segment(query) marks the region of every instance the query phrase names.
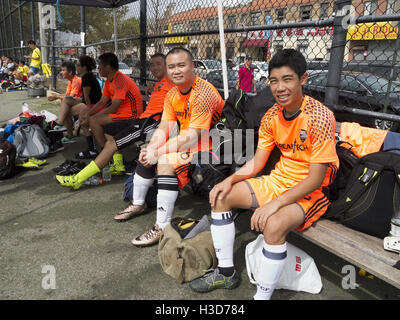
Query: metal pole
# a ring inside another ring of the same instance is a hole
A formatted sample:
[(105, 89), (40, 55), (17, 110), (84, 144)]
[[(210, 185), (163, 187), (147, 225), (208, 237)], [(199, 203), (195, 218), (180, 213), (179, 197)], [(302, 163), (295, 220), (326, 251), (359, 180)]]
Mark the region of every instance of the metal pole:
[(139, 81), (141, 85), (146, 85), (146, 57), (147, 35), (147, 0), (140, 0), (140, 81)]
[(82, 55), (85, 55), (86, 53), (85, 41), (86, 29), (86, 23), (85, 8), (86, 7), (82, 6), (80, 8), (80, 12), (81, 22), (80, 20), (81, 26), (81, 33), (82, 47), (81, 52), (82, 50)]
[(339, 91), (342, 68), (344, 58), (344, 54), (346, 42), (346, 38), (347, 30), (344, 29), (342, 25), (343, 20), (346, 14), (345, 10), (341, 10), (347, 5), (351, 5), (351, 0), (338, 0), (336, 3), (336, 15), (334, 21), (334, 33), (332, 41), (330, 57), (328, 69), (328, 76), (324, 102), (328, 107), (334, 105), (338, 104)]
[(34, 42), (35, 40), (35, 27), (34, 10), (34, 3), (32, 2), (30, 3), (31, 13), (31, 29), (32, 33), (31, 38)]
[(116, 8), (113, 8), (113, 19), (114, 35), (114, 49), (115, 53), (117, 56), (118, 58), (118, 50), (117, 33), (117, 25), (116, 12)]
[(226, 54), (225, 42), (224, 35), (224, 29), (222, 0), (217, 0), (218, 8), (218, 18), (219, 26), (220, 46), (221, 50), (222, 68), (222, 75), (224, 91), (224, 98), (227, 99), (229, 95), (228, 84), (227, 75)]
[(56, 82), (56, 78), (55, 59), (55, 37), (55, 29), (52, 28), (50, 32), (51, 44), (51, 61), (52, 79), (52, 84), (53, 90), (56, 89), (57, 85)]
[(48, 63), (47, 54), (47, 49), (46, 45), (47, 43), (45, 35), (45, 31), (42, 25), (42, 11), (43, 3), (39, 2), (38, 4), (39, 22), (40, 38), (39, 42), (40, 41), (42, 60), (42, 64), (47, 63)]
[(5, 46), (7, 49), (7, 55), (10, 56), (9, 49), (8, 37), (7, 26), (5, 16), (5, 6), (4, 4), (5, 0), (3, 0), (2, 3), (1, 8), (2, 6), (2, 11), (4, 26), (4, 37), (6, 45)]
[(21, 4), (21, 1), (19, 1), (19, 5), (20, 4), (18, 8), (19, 24), (20, 42), (20, 46), (21, 46), (20, 50), (21, 58), (22, 59), (24, 55), (23, 48), (23, 39), (22, 22)]
[(14, 31), (12, 19), (11, 8), (10, 0), (8, 0), (9, 18), (11, 29), (12, 31), (10, 32), (11, 36), (11, 44), (13, 52), (13, 57), (15, 60), (16, 56), (16, 48), (15, 50), (16, 45), (15, 44), (14, 34), (13, 30)]

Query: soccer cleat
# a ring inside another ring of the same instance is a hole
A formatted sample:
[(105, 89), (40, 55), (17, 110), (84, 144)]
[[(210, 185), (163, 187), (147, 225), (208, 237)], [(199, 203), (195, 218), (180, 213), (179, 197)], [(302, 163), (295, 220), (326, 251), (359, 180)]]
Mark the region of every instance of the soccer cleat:
[(39, 169), (39, 165), (36, 163), (29, 161), (20, 160), (22, 161), (18, 163), (16, 163), (16, 166), (32, 169)]
[(79, 181), (78, 180), (76, 175), (64, 176), (56, 175), (56, 178), (59, 183), (63, 186), (67, 187), (71, 187), (75, 190), (78, 190), (81, 186), (84, 183)]
[(109, 165), (110, 169), (111, 175), (121, 175), (125, 174), (126, 169), (123, 163), (113, 163)]
[(158, 243), (162, 233), (162, 232), (161, 228), (160, 230), (157, 224), (155, 224), (151, 229), (145, 232), (140, 236), (132, 240), (131, 243), (136, 246), (147, 246), (152, 245)]
[(61, 143), (66, 144), (74, 143), (77, 141), (73, 138), (70, 138), (66, 136), (61, 139)]
[(43, 165), (47, 163), (47, 160), (42, 160), (34, 158), (29, 158), (28, 160), (29, 162), (37, 164), (39, 166)]
[(78, 173), (86, 166), (85, 163), (78, 162), (74, 162), (72, 163), (64, 169), (57, 172), (58, 175), (63, 176), (69, 176), (74, 175)]
[(216, 289), (232, 289), (236, 288), (239, 284), (239, 278), (235, 270), (233, 275), (229, 277), (225, 276), (220, 273), (218, 268), (214, 269), (209, 269), (203, 277), (196, 279), (190, 282), (189, 285), (191, 289), (197, 292), (203, 293), (212, 291)]

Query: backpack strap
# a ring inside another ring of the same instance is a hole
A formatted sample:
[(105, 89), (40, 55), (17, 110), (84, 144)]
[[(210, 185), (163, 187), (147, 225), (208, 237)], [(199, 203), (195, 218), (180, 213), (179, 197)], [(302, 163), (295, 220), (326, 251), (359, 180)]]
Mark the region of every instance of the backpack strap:
[[(348, 185), (347, 189), (343, 195), (337, 200), (331, 204), (328, 211), (325, 216), (327, 218), (335, 218), (339, 217), (351, 207), (367, 189), (372, 182), (380, 176), (383, 166), (379, 168), (370, 168), (367, 166), (363, 166), (364, 168), (361, 174), (355, 181), (350, 178), (351, 185)], [(400, 176), (397, 178), (400, 179)]]

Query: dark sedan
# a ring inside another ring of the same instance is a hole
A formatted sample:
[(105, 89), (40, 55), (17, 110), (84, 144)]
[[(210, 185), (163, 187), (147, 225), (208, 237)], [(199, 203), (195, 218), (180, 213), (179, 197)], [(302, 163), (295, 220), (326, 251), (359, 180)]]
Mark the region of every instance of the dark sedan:
[[(339, 100), (338, 104), (350, 108), (356, 108), (383, 113), (385, 97), (389, 84), (387, 79), (368, 73), (357, 73), (343, 72), (341, 76), (341, 80), (339, 92)], [(326, 70), (314, 70), (309, 73), (309, 78), (307, 82), (303, 87), (304, 93), (309, 95), (323, 102), (325, 97), (325, 92), (328, 74)], [(395, 122), (359, 116), (347, 113), (338, 113), (335, 114), (338, 121), (355, 121), (365, 126), (377, 128), (381, 128), (382, 120), (386, 130), (396, 131), (399, 127), (399, 123)], [(392, 82), (389, 94), (389, 100), (387, 113), (400, 115), (400, 86)]]

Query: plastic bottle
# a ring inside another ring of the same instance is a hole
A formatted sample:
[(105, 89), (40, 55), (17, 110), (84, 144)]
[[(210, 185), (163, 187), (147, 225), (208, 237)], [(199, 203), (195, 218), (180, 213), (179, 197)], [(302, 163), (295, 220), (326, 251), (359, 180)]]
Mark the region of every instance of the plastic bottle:
[(110, 182), (111, 180), (111, 173), (109, 165), (108, 165), (104, 167), (102, 171), (102, 177), (105, 182)]
[(391, 230), (389, 235), (392, 236), (400, 236), (400, 207), (394, 214), (391, 220)]
[(85, 180), (84, 183), (86, 185), (98, 185), (103, 183), (103, 179), (102, 179), (99, 177), (95, 175)]
[(22, 105), (22, 112), (26, 112), (30, 111), (29, 106), (26, 102), (23, 102)]

